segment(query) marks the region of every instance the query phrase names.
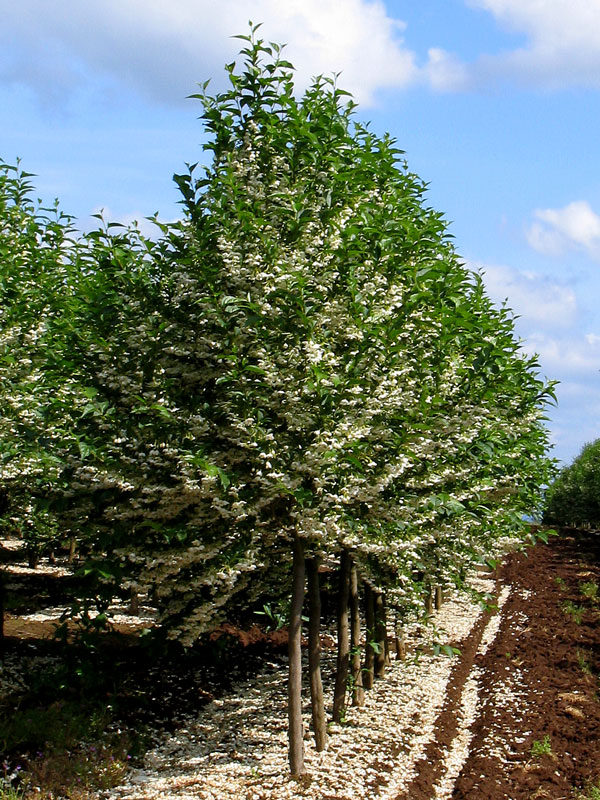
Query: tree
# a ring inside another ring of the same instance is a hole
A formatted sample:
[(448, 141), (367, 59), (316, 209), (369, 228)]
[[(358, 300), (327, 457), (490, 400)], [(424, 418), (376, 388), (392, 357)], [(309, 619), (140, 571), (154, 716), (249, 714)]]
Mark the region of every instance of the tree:
[(600, 527), (600, 438), (585, 445), (580, 453), (571, 464), (563, 468), (547, 491), (543, 519), (544, 523), (551, 524)]
[(31, 566), (35, 566), (41, 552), (55, 545), (60, 533), (56, 518), (49, 509), (46, 501), (49, 488), (60, 473), (60, 462), (52, 453), (50, 444), (61, 424), (51, 411), (54, 404), (69, 406), (73, 398), (72, 385), (68, 376), (55, 384), (47, 379), (51, 366), (54, 341), (48, 331), (60, 315), (61, 297), (66, 288), (67, 263), (73, 244), (72, 219), (61, 211), (56, 202), (49, 208), (32, 199), (31, 175), (17, 166), (0, 162), (0, 383), (2, 395), (2, 414), (0, 418), (0, 527), (6, 535), (19, 536), (25, 543)]
[[(304, 586), (304, 557), (309, 561), (311, 608), (318, 609), (318, 561), (341, 562), (340, 671), (335, 714), (342, 718), (349, 658), (347, 615), (349, 582), (354, 610), (360, 584), (380, 607), (369, 634), (385, 642), (381, 608), (415, 608), (421, 601), (424, 577), (461, 583), (472, 565), (492, 556), (506, 532), (518, 533), (548, 467), (542, 409), (549, 389), (537, 375), (535, 361), (521, 354), (508, 309), (493, 309), (479, 277), (469, 272), (457, 257), (443, 217), (425, 205), (425, 184), (409, 170), (392, 137), (376, 135), (354, 118), (354, 105), (332, 79), (317, 78), (301, 99), (295, 95), (292, 66), (282, 58), (280, 46), (257, 40), (255, 28), (244, 40), (242, 71), (229, 64), (230, 89), (211, 98), (205, 85), (200, 94), (211, 162), (200, 174), (196, 165), (176, 177), (185, 216), (153, 243), (135, 232), (103, 228), (82, 238), (71, 258), (65, 314), (52, 322), (59, 353), (50, 362), (69, 366), (69, 384), (76, 397), (64, 416), (66, 431), (54, 454), (62, 466), (54, 483), (54, 509), (64, 523), (86, 532), (100, 588), (152, 590), (168, 634), (188, 647), (237, 606), (274, 593), (292, 595), (290, 682), (290, 765), (293, 772), (303, 772), (299, 719), (298, 637)], [(311, 682), (318, 697), (318, 648), (311, 624)]]

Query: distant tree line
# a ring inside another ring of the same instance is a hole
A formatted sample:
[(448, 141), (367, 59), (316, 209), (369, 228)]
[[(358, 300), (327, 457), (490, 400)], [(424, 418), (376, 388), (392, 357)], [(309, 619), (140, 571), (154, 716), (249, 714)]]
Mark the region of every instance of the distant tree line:
[(562, 469), (556, 479), (547, 490), (543, 520), (547, 524), (579, 527), (586, 526), (600, 528), (600, 438), (585, 445), (580, 453), (571, 464)]

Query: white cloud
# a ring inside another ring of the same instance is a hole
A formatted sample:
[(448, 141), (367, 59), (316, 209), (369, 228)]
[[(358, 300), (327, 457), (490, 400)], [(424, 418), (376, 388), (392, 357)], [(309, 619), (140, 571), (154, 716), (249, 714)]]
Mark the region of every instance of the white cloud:
[[(138, 211), (122, 214), (116, 214), (108, 207), (95, 207), (87, 218), (83, 218), (77, 221), (77, 227), (84, 232), (89, 232), (97, 229), (103, 224), (98, 218), (99, 214), (106, 223), (117, 224), (123, 226), (123, 230), (132, 227), (136, 227), (144, 237), (157, 240), (161, 235), (160, 228), (154, 223), (143, 213)], [(174, 223), (178, 221), (177, 219), (166, 220), (159, 216), (159, 222), (166, 224)]]
[(52, 3), (24, 0), (17, 3), (0, 0), (3, 23), (0, 33), (0, 80), (26, 85), (52, 105), (72, 91), (102, 80), (109, 86), (130, 86), (162, 103), (179, 104), (195, 89), (196, 83), (213, 76), (218, 87), (222, 86), (222, 64), (236, 56), (240, 43), (231, 36), (248, 31), (248, 21), (265, 22), (259, 34), (268, 40), (288, 43), (287, 56), (296, 66), (299, 87), (304, 88), (315, 74), (343, 73), (339, 85), (352, 92), (361, 105), (375, 104), (378, 89), (426, 84), (438, 91), (460, 91), (507, 77), (551, 88), (578, 85), (600, 87), (600, 0), (465, 0), (466, 4), (491, 13), (499, 24), (524, 36), (525, 46), (507, 53), (482, 55), (469, 65), (455, 54), (431, 46), (425, 65), (418, 66), (415, 53), (403, 42), (404, 24), (387, 11), (393, 4), (381, 0), (169, 0), (104, 0), (100, 3), (86, 3), (79, 0), (56, 0)]
[(452, 54), (442, 49), (432, 47), (428, 52), (428, 61), (423, 69), (423, 73), (427, 81), (434, 90), (443, 91), (457, 91), (467, 87), (470, 81), (468, 70), (465, 64)]
[(468, 5), (489, 11), (507, 29), (524, 35), (527, 39), (525, 46), (508, 53), (483, 58), (474, 66), (473, 73), (478, 73), (482, 81), (493, 77), (510, 76), (526, 82), (552, 89), (574, 86), (600, 87), (600, 0), (466, 0)]
[(564, 376), (577, 375), (590, 377), (596, 376), (600, 368), (600, 337), (596, 337), (596, 341), (590, 341), (587, 336), (558, 338), (540, 332), (529, 335), (523, 349), (530, 354), (537, 353), (543, 371), (551, 377), (560, 379)]
[(481, 270), (486, 288), (491, 299), (499, 304), (507, 300), (507, 305), (521, 318), (521, 322), (534, 326), (547, 325), (553, 328), (570, 326), (575, 320), (577, 315), (577, 304), (574, 291), (568, 286), (559, 284), (540, 274), (518, 270), (505, 266), (469, 265)]
[(56, 0), (52, 4), (23, 0), (18, 4), (3, 2), (3, 23), (0, 35), (0, 74), (5, 80), (26, 83), (40, 93), (53, 93), (87, 83), (90, 72), (130, 85), (164, 103), (178, 103), (195, 90), (196, 83), (215, 75), (219, 86), (225, 61), (234, 57), (243, 44), (232, 35), (248, 32), (248, 21), (265, 22), (258, 35), (268, 41), (287, 42), (286, 56), (296, 65), (299, 85), (306, 86), (313, 75), (341, 72), (340, 86), (352, 92), (361, 104), (373, 103), (376, 91), (385, 86), (404, 87), (418, 79), (414, 54), (404, 46), (401, 36), (404, 25), (388, 16), (383, 0), (227, 0), (170, 0), (108, 0), (93, 4), (72, 0)]
[(600, 215), (596, 214), (587, 201), (576, 201), (558, 209), (539, 209), (534, 212), (535, 221), (526, 230), (526, 236), (530, 245), (539, 252), (550, 255), (559, 255), (568, 249), (581, 249), (593, 258), (600, 258)]

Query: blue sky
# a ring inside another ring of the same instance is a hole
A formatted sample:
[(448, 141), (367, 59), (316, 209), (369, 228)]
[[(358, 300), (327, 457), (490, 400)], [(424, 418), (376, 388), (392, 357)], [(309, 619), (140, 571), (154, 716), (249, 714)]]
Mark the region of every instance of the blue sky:
[(0, 157), (11, 163), (19, 156), (25, 169), (36, 174), (37, 193), (47, 201), (58, 197), (64, 210), (77, 216), (82, 227), (89, 226), (89, 215), (103, 208), (111, 221), (141, 220), (157, 211), (163, 219), (176, 218), (178, 195), (170, 176), (203, 156), (199, 103), (185, 98), (209, 77), (214, 91), (224, 85), (223, 63), (234, 58), (240, 44), (230, 36), (247, 30), (247, 21), (263, 22), (263, 37), (288, 44), (287, 56), (296, 66), (299, 85), (306, 85), (312, 74), (341, 72), (340, 85), (352, 91), (359, 104), (358, 117), (370, 121), (377, 132), (389, 131), (405, 151), (409, 167), (429, 183), (429, 204), (446, 215), (460, 255), (474, 268), (484, 270), (489, 293), (499, 303), (507, 297), (526, 350), (539, 353), (543, 375), (558, 381), (558, 407), (549, 410), (554, 456), (568, 463), (600, 430), (600, 0), (197, 0), (104, 0), (100, 4), (77, 0), (21, 0), (17, 3), (0, 0)]

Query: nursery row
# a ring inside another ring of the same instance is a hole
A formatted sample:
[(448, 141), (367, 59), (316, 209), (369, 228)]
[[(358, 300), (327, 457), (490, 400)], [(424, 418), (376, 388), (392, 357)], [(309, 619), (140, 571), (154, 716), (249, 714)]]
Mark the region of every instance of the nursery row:
[[(368, 609), (382, 604), (405, 617), (419, 608), (432, 585), (462, 587), (474, 565), (493, 561), (508, 543), (526, 535), (523, 516), (540, 508), (540, 488), (551, 476), (543, 409), (553, 390), (537, 375), (537, 362), (520, 350), (509, 309), (493, 307), (478, 275), (468, 271), (456, 253), (442, 216), (425, 205), (425, 184), (408, 169), (395, 142), (353, 119), (354, 105), (331, 79), (317, 78), (300, 99), (280, 46), (261, 41), (254, 28), (241, 51), (243, 66), (226, 65), (231, 88), (213, 97), (200, 87), (208, 164), (174, 177), (182, 193), (182, 220), (165, 225), (155, 217), (156, 237), (102, 221), (99, 229), (79, 235), (57, 204), (50, 210), (35, 202), (29, 174), (4, 163), (0, 171), (0, 382), (4, 412), (0, 424), (0, 514), (9, 533), (23, 538), (33, 552), (56, 538), (72, 537), (85, 557), (85, 591), (73, 602), (72, 617), (87, 626), (102, 624), (113, 597), (151, 593), (163, 631), (186, 646), (241, 609), (290, 597), (290, 727), (292, 772), (303, 771), (299, 727), (299, 636), (306, 559), (312, 620), (316, 619), (318, 564), (339, 569), (341, 593), (355, 608), (357, 585), (365, 587)], [(350, 637), (340, 600), (338, 716), (349, 662), (357, 698), (360, 690), (356, 636)], [(377, 656), (377, 615), (370, 611), (366, 677)], [(312, 664), (313, 690), (318, 698), (318, 668)]]

